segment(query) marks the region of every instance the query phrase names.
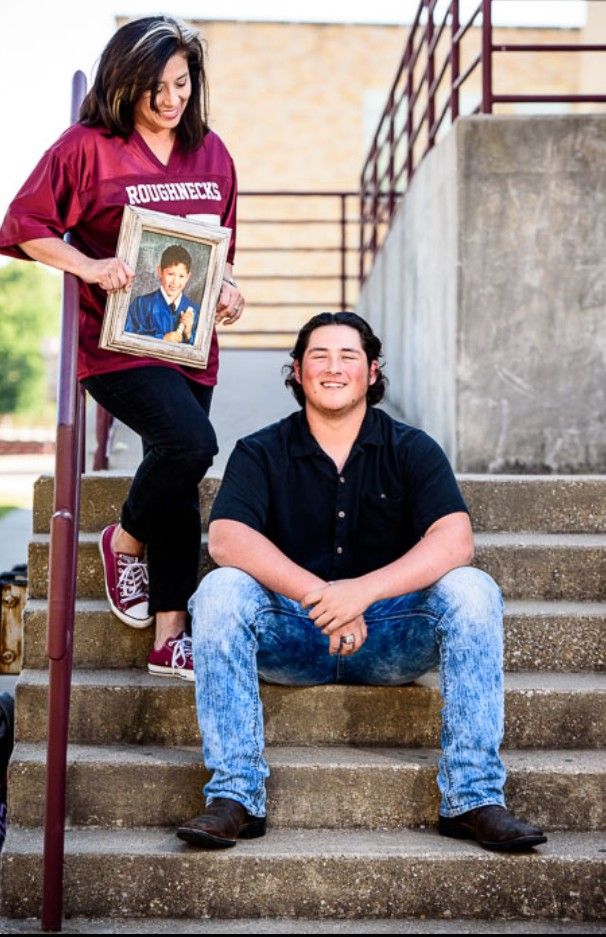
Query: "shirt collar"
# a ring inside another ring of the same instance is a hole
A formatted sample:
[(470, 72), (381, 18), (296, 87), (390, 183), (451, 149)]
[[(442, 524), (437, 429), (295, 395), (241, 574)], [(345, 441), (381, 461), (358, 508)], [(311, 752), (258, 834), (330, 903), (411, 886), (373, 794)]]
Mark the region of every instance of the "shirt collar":
[(170, 308), (174, 302), (175, 304), (175, 309), (178, 310), (180, 305), (183, 294), (181, 292), (175, 300), (171, 300), (167, 295), (161, 285), (159, 288), (162, 295), (165, 301)]
[[(294, 457), (304, 457), (324, 452), (310, 432), (303, 407), (299, 412), (294, 414), (291, 434), (290, 455)], [(351, 452), (367, 445), (382, 445), (382, 436), (378, 417), (373, 406), (368, 406), (357, 437), (353, 444)]]

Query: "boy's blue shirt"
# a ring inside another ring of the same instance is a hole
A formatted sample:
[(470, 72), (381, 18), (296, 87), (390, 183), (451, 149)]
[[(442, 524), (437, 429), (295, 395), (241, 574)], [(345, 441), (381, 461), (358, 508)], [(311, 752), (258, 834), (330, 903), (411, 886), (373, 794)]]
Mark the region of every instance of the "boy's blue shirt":
[(179, 324), (180, 314), (184, 312), (190, 307), (194, 310), (194, 323), (188, 344), (193, 344), (199, 316), (199, 305), (195, 303), (183, 293), (174, 314), (159, 288), (153, 292), (138, 297), (130, 304), (124, 331), (159, 339), (163, 339), (166, 334), (176, 330)]

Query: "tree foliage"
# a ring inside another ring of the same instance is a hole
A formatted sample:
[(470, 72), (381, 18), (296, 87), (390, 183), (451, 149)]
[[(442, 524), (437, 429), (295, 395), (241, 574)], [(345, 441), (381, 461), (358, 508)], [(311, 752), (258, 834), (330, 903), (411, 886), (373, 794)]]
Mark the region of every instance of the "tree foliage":
[(47, 399), (47, 373), (43, 347), (44, 340), (59, 333), (61, 279), (35, 263), (13, 261), (0, 269), (0, 413), (29, 412), (38, 409)]

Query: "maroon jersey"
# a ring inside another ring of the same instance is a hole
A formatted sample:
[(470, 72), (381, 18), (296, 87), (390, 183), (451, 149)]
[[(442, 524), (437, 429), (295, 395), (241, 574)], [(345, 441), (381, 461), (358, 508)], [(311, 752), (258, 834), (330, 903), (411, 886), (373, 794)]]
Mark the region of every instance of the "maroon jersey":
[[(233, 162), (220, 137), (209, 131), (196, 151), (188, 151), (176, 140), (167, 166), (162, 165), (136, 130), (127, 140), (111, 135), (105, 129), (87, 127), (77, 124), (68, 129), (46, 152), (11, 204), (0, 230), (0, 252), (16, 258), (31, 259), (18, 247), (19, 243), (37, 238), (60, 237), (69, 230), (75, 247), (91, 258), (100, 259), (115, 255), (124, 204), (220, 224), (233, 229), (227, 261), (234, 262), (237, 184)], [(218, 343), (214, 330), (206, 370), (188, 368), (178, 364), (99, 349), (98, 344), (107, 294), (98, 286), (80, 282), (80, 345), (77, 378), (82, 379), (93, 375), (148, 365), (173, 367), (201, 384), (215, 385), (218, 365)]]

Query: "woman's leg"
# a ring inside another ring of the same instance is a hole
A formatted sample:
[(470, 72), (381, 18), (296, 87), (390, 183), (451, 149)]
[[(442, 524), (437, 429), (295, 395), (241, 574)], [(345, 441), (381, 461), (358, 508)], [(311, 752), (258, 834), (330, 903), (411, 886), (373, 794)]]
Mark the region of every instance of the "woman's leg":
[[(213, 389), (194, 384), (172, 368), (148, 366), (86, 379), (85, 386), (95, 399), (144, 439), (146, 454), (135, 475), (122, 512), (121, 525), (130, 541), (147, 545), (150, 583), (149, 610), (157, 615), (158, 640), (175, 635), (183, 630), (188, 599), (196, 587), (201, 533), (200, 526), (198, 484), (211, 464), (217, 449), (216, 436), (207, 416)], [(115, 549), (128, 549), (123, 541), (118, 540)]]

